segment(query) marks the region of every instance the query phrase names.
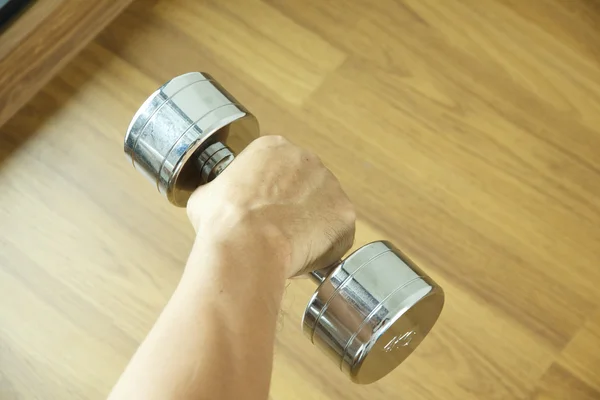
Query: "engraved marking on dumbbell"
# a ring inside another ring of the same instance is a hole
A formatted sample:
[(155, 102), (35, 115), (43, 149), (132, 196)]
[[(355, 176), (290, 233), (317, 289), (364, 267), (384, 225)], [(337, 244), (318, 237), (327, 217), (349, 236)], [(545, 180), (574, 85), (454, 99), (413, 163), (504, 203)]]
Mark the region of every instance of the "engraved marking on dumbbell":
[(390, 352), (397, 348), (409, 346), (413, 338), (417, 333), (416, 331), (409, 331), (402, 335), (394, 337), (384, 348), (385, 352)]
[[(362, 330), (371, 320), (371, 319), (378, 311), (382, 309), (384, 303), (391, 297), (396, 293), (408, 286), (422, 277), (416, 277), (400, 286), (395, 289), (384, 298), (367, 316), (356, 330), (346, 344), (340, 365), (340, 369), (342, 370), (343, 362), (347, 354), (349, 346), (353, 343), (357, 336)], [(373, 334), (375, 335), (379, 334), (378, 330), (386, 325), (384, 324), (379, 324), (379, 326), (373, 330)], [(384, 320), (385, 322), (390, 321), (388, 320)], [(383, 252), (380, 256), (384, 254)], [(373, 260), (378, 257), (375, 257)]]

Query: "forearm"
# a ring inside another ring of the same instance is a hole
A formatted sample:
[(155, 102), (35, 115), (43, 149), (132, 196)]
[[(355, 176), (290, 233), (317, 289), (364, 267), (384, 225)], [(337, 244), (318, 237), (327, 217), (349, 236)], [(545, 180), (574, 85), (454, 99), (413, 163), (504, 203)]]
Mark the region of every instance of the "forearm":
[(263, 400), (267, 398), (272, 365), (275, 329), (285, 280), (280, 266), (268, 264), (279, 261), (262, 252), (260, 242), (247, 245), (235, 241), (217, 244), (197, 239), (180, 284), (147, 338), (140, 347), (111, 395), (110, 400), (159, 399), (240, 399)]
[(315, 155), (298, 148), (279, 136), (267, 136), (256, 140), (244, 150), (218, 178), (196, 190), (187, 203), (188, 215), (198, 236), (180, 284), (159, 319), (123, 374), (110, 396), (110, 400), (163, 400), (176, 399), (267, 400), (272, 366), (275, 329), (286, 278), (295, 276), (308, 269), (321, 269), (338, 259), (350, 248), (354, 235), (355, 212), (337, 180)]

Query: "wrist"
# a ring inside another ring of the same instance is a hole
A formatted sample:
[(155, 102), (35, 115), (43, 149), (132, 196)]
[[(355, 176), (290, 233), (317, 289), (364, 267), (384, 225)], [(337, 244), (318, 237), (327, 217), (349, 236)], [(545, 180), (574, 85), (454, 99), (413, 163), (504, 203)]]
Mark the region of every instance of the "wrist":
[(269, 219), (257, 213), (232, 207), (222, 206), (215, 215), (205, 216), (197, 226), (197, 231), (192, 253), (213, 252), (222, 257), (231, 258), (235, 261), (242, 260), (244, 264), (261, 265), (265, 268), (272, 267), (288, 272), (292, 267), (292, 242), (276, 224), (271, 223)]
[(249, 224), (239, 223), (227, 233), (223, 228), (206, 232), (200, 229), (187, 262), (180, 286), (184, 288), (192, 288), (200, 293), (207, 293), (216, 288), (231, 290), (241, 297), (254, 294), (259, 291), (264, 295), (266, 300), (278, 307), (283, 292), (290, 259), (287, 241), (277, 231), (266, 226), (254, 227)]

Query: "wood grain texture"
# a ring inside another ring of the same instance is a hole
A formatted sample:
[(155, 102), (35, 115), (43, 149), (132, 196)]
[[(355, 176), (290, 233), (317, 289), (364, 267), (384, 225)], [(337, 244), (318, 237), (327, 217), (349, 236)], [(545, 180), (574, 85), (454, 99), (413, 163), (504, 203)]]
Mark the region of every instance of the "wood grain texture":
[(71, 0), (36, 0), (28, 7), (5, 29), (0, 34), (0, 126), (12, 116), (41, 88), (129, 4), (133, 0), (99, 0), (93, 1)]
[(1, 130), (0, 151), (0, 399), (103, 399), (167, 300), (180, 274), (194, 235), (182, 210), (174, 209), (126, 163), (122, 151), (122, 138), (132, 115), (147, 95), (169, 78), (188, 71), (209, 71), (259, 118), (264, 133), (279, 133), (319, 154), (343, 184), (359, 210), (357, 244), (384, 238), (393, 241), (444, 287), (448, 300), (439, 322), (420, 348), (390, 376), (371, 386), (353, 386), (303, 336), (298, 323), (313, 288), (309, 281), (294, 281), (287, 289), (277, 347), (271, 395), (272, 399), (408, 399), (421, 400), (520, 399), (600, 399), (600, 93), (600, 10), (593, 0), (395, 0), (366, 1), (279, 0), (144, 0), (135, 2)]

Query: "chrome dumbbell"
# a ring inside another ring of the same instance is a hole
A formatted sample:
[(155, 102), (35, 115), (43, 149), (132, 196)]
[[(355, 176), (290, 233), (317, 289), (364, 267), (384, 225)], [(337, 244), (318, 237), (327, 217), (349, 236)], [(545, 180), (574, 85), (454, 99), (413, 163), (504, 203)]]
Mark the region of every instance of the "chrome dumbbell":
[[(380, 241), (365, 245), (340, 262), (325, 270), (312, 272), (311, 278), (319, 285), (305, 311), (302, 324), (305, 333), (315, 345), (322, 349), (354, 382), (365, 384), (378, 380), (394, 369), (417, 347), (433, 326), (442, 309), (444, 301), (443, 289), (389, 242)], [(234, 160), (235, 154), (260, 135), (257, 120), (208, 74), (194, 72), (177, 77), (166, 83), (149, 97), (135, 115), (126, 133), (124, 146), (126, 154), (134, 167), (144, 174), (170, 202), (183, 208), (195, 188), (215, 178)]]

